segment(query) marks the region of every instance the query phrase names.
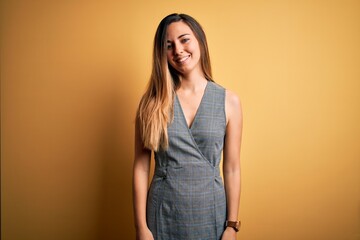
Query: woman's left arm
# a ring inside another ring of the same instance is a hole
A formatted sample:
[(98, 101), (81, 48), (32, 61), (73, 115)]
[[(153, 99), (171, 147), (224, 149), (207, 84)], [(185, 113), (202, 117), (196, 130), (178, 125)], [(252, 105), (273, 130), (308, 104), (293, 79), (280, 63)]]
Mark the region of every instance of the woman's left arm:
[[(242, 133), (242, 110), (240, 101), (236, 94), (226, 90), (225, 108), (227, 123), (223, 154), (223, 171), (224, 181), (227, 203), (227, 220), (232, 221), (238, 221), (238, 216), (240, 197), (240, 153)], [(227, 227), (223, 235), (223, 239), (235, 239), (235, 231), (232, 227)]]

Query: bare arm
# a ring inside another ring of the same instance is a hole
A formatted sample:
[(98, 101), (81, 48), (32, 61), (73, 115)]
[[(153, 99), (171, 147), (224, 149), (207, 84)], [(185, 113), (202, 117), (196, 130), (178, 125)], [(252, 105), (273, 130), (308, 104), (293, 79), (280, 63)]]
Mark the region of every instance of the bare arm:
[[(138, 121), (136, 121), (135, 128), (135, 151), (133, 167), (133, 202), (134, 210), (135, 226), (137, 235), (137, 239), (151, 239), (153, 236), (149, 236), (150, 232), (147, 226), (146, 219), (146, 203), (148, 186), (148, 182), (150, 167), (151, 155), (151, 151), (144, 148), (141, 139), (139, 129)], [(148, 238), (144, 237), (146, 234)]]
[[(241, 146), (242, 126), (242, 111), (240, 102), (238, 97), (234, 93), (227, 91), (226, 96), (225, 106), (227, 119), (227, 124), (224, 148), (223, 153), (223, 172), (225, 189), (226, 193), (227, 203), (227, 220), (234, 221), (238, 221), (238, 213), (240, 198), (240, 150)], [(233, 229), (227, 227), (226, 232), (232, 231), (235, 233)], [(227, 235), (224, 233), (225, 237)]]

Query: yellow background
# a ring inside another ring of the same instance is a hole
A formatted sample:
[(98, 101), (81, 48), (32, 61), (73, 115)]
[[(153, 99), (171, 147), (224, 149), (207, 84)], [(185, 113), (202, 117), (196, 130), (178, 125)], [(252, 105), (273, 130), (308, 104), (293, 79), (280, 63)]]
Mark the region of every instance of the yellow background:
[(1, 1), (1, 235), (3, 240), (49, 240), (134, 239), (131, 192), (134, 114), (139, 99), (145, 88), (151, 69), (152, 40), (158, 23), (166, 15), (173, 12), (183, 12), (194, 16), (203, 26), (207, 34), (216, 82), (236, 92), (242, 100), (244, 115), (244, 127), (242, 151), (242, 197), (239, 217), (243, 223), (238, 239), (257, 240), (267, 239), (282, 240), (351, 240), (360, 239), (360, 0), (289, 1), (283, 0), (204, 1), (29, 1)]

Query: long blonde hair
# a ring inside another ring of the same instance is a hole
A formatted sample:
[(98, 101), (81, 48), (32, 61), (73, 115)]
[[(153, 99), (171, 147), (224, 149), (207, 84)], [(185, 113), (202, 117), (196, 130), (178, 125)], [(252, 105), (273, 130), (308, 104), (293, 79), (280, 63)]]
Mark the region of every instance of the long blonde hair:
[(167, 16), (161, 21), (156, 31), (154, 42), (153, 54), (152, 71), (147, 88), (140, 102), (137, 112), (137, 119), (139, 122), (139, 128), (142, 141), (145, 148), (156, 151), (160, 149), (166, 149), (168, 146), (168, 136), (167, 127), (173, 118), (173, 105), (175, 90), (180, 86), (180, 77), (178, 72), (168, 64), (167, 58), (166, 37), (166, 32), (169, 25), (174, 22), (182, 21), (190, 27), (199, 43), (201, 56), (200, 59), (203, 72), (206, 79), (212, 81), (211, 67), (208, 47), (205, 34), (200, 24), (195, 19), (188, 15), (175, 13)]

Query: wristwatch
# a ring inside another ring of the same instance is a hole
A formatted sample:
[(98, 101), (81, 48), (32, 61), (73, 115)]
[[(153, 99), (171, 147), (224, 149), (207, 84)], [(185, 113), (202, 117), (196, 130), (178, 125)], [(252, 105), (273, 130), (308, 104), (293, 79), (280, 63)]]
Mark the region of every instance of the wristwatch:
[(237, 233), (239, 230), (241, 225), (241, 221), (229, 221), (227, 220), (225, 224), (226, 227), (232, 227)]

